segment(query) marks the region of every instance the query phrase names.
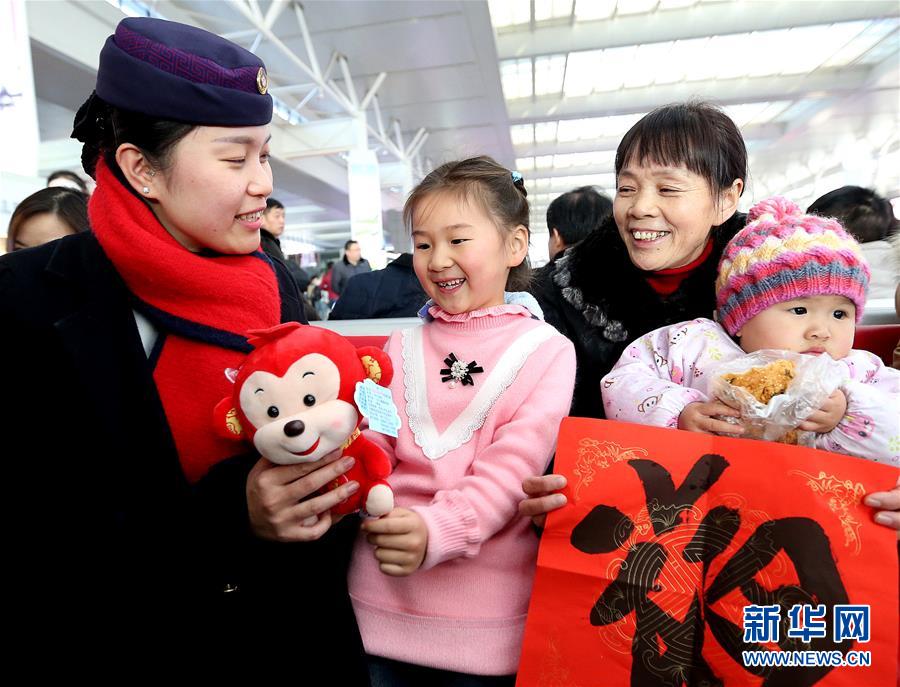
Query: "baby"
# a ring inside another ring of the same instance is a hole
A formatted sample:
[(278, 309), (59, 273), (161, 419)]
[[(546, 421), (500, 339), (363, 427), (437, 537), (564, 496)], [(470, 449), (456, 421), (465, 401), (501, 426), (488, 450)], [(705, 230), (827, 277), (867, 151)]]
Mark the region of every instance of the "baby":
[(841, 363), (840, 387), (797, 428), (815, 434), (814, 447), (900, 466), (900, 371), (889, 368), (874, 354), (852, 348), (856, 323), (861, 319), (870, 273), (858, 244), (835, 220), (804, 214), (793, 202), (777, 197), (759, 203), (750, 210), (750, 223), (733, 238), (724, 251), (716, 287), (718, 324), (705, 318), (656, 329), (629, 345), (612, 371), (600, 383), (606, 418), (706, 433), (741, 435), (745, 429), (720, 417), (740, 417), (739, 411), (710, 396), (711, 369), (719, 364), (762, 349), (775, 349), (810, 355), (826, 354)]

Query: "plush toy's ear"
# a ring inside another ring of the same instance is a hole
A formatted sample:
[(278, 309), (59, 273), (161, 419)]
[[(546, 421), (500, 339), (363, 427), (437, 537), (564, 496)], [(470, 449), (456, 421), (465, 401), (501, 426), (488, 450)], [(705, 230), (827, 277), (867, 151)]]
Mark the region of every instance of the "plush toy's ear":
[(390, 358), (383, 350), (373, 346), (365, 346), (357, 349), (357, 354), (362, 362), (366, 371), (367, 377), (376, 383), (385, 387), (389, 385), (393, 376), (393, 368)]
[(214, 426), (217, 432), (221, 437), (237, 441), (242, 440), (245, 436), (245, 432), (239, 419), (231, 396), (222, 399), (215, 407), (214, 412)]

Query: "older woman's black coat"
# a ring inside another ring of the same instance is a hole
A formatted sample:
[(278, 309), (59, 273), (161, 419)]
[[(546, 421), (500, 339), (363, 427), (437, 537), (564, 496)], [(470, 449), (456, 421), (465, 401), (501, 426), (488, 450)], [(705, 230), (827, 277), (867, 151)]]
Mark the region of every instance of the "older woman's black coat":
[(617, 361), (627, 344), (644, 334), (660, 327), (699, 317), (712, 317), (715, 307), (715, 282), (719, 260), (726, 244), (745, 223), (745, 215), (737, 214), (724, 224), (713, 229), (713, 249), (707, 260), (687, 277), (676, 292), (666, 298), (657, 294), (646, 280), (645, 273), (634, 266), (611, 218), (580, 243), (570, 248), (553, 263), (552, 273), (535, 287), (534, 294), (543, 310), (546, 320), (574, 343), (577, 357), (576, 385), (571, 415), (603, 418), (600, 382)]
[[(188, 663), (211, 661), (210, 645), (224, 652), (215, 658), (224, 667), (254, 646), (267, 661), (289, 648), (292, 661), (326, 662), (337, 684), (366, 684), (361, 647), (344, 580), (355, 533), (354, 518), (348, 518), (318, 542), (285, 545), (261, 540), (250, 534), (245, 491), (248, 473), (259, 457), (250, 453), (218, 463), (196, 486), (187, 484), (135, 323), (130, 293), (92, 234), (83, 234), (0, 258), (0, 351), (3, 366), (2, 405), (7, 546), (3, 547), (8, 583), (3, 615), (4, 629), (21, 638), (37, 632), (36, 646), (79, 647), (84, 661), (108, 661), (123, 647), (152, 654), (159, 660), (183, 653)], [(298, 293), (283, 265), (277, 265), (283, 321), (304, 320)]]

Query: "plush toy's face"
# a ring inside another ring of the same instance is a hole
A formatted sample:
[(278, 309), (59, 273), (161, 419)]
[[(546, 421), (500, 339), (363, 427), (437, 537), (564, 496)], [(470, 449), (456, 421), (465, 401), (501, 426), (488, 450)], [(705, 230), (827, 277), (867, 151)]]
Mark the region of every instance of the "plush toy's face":
[(254, 428), (253, 442), (258, 451), (277, 464), (290, 464), (315, 461), (341, 446), (358, 424), (359, 416), (355, 406), (339, 398), (340, 372), (334, 361), (319, 353), (308, 353), (292, 364), (282, 377), (259, 369), (245, 379), (239, 391), (240, 408)]

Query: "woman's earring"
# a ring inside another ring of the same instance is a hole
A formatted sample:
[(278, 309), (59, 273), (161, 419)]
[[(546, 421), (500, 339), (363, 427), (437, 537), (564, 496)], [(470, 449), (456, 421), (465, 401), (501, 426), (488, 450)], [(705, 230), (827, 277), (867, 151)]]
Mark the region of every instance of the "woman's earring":
[(143, 186), (142, 191), (145, 194), (149, 194), (150, 190), (151, 189), (147, 186)]

